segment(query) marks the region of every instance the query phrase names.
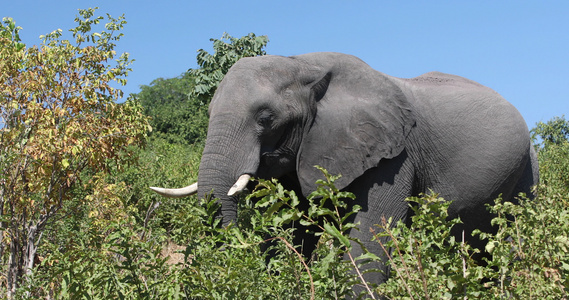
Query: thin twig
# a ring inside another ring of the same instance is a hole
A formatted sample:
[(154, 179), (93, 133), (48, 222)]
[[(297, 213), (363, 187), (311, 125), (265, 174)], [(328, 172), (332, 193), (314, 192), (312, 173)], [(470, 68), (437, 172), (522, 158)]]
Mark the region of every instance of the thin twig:
[(286, 246), (294, 252), (298, 257), (301, 263), (302, 263), (306, 270), (310, 280), (310, 289), (311, 295), (309, 299), (314, 300), (315, 296), (315, 292), (313, 279), (310, 270), (308, 266), (302, 257), (302, 256), (287, 240), (282, 237), (273, 237), (262, 242), (267, 242), (272, 240), (279, 239), (284, 242)]
[[(386, 222), (385, 217), (382, 217), (382, 225), (387, 233), (389, 234), (389, 236), (393, 242), (398, 253), (405, 271), (408, 278), (411, 278), (409, 271), (409, 268), (406, 263), (403, 257), (403, 255), (400, 248), (396, 238), (394, 237), (388, 227)], [(373, 231), (374, 236), (375, 235), (375, 231)]]
[(356, 264), (350, 252), (348, 251), (347, 253), (353, 266), (359, 277), (361, 281), (364, 285), (369, 294), (372, 298), (372, 299), (376, 299), (373, 293), (369, 287), (367, 283)]
[(158, 201), (152, 204), (151, 204), (147, 210), (143, 226), (143, 231), (141, 235), (141, 240), (144, 240), (144, 238), (146, 234), (148, 223), (150, 216), (161, 204), (161, 203), (162, 202)]
[[(424, 272), (424, 269), (422, 265), (421, 253), (419, 249), (415, 249), (417, 257), (416, 257), (418, 264), (419, 272), (421, 276), (423, 287), (425, 293), (425, 297), (426, 299), (430, 299), (428, 291), (427, 281), (426, 280)], [(411, 239), (410, 237), (410, 243), (411, 241), (412, 237)]]
[[(463, 278), (467, 279), (467, 275), (466, 273), (467, 269), (465, 256), (462, 254), (465, 252), (460, 251), (463, 253), (460, 253), (463, 266)], [(465, 232), (463, 229), (462, 233), (461, 250), (465, 251), (464, 250), (465, 244)], [(464, 289), (464, 300), (467, 300), (468, 298), (466, 294), (467, 294), (467, 289), (465, 284)]]
[[(400, 279), (408, 293), (409, 297), (413, 300), (413, 295), (411, 290), (404, 279), (401, 271), (396, 265), (388, 251), (378, 237), (374, 229), (370, 227), (370, 232), (372, 232), (372, 234), (377, 240), (382, 249), (386, 255), (392, 267), (394, 268), (397, 275)], [(404, 261), (402, 260), (405, 270), (407, 274), (408, 278), (410, 278), (408, 271), (408, 269)], [(400, 256), (401, 258), (402, 256), (400, 250), (397, 244), (396, 243), (396, 247)], [(392, 236), (390, 232), (389, 229), (384, 227), (390, 236), (391, 238)], [(385, 226), (385, 218), (382, 217), (382, 222)]]

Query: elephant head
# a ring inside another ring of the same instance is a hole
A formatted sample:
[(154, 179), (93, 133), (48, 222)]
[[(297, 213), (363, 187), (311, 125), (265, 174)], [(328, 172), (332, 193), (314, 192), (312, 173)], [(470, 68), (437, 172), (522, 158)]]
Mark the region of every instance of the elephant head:
[(288, 175), (297, 179), (305, 196), (315, 189), (315, 181), (323, 176), (314, 166), (319, 164), (333, 174), (342, 174), (341, 178), (336, 182), (338, 188), (343, 189), (367, 170), (378, 165), (379, 161), (397, 156), (404, 148), (407, 136), (415, 123), (410, 106), (400, 88), (385, 75), (373, 69), (356, 57), (335, 53), (314, 53), (291, 57), (267, 56), (241, 59), (230, 69), (216, 91), (209, 108), (210, 119), (206, 143), (199, 169), (198, 184), (176, 190), (153, 188), (165, 196), (183, 196), (198, 191), (201, 197), (209, 193), (220, 200), (223, 225), (234, 221), (237, 214), (237, 194), (244, 189), (250, 177), (277, 178)]

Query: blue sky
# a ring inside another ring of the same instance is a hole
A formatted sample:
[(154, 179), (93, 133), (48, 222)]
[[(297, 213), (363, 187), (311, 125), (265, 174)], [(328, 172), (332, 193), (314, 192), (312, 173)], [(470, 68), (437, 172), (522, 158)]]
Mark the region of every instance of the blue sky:
[(118, 51), (127, 52), (136, 60), (124, 90), (126, 94), (138, 92), (140, 85), (147, 85), (154, 79), (176, 77), (189, 68), (196, 67), (195, 57), (198, 48), (211, 49), (210, 38), (220, 38), (225, 31), (236, 38), (251, 33), (269, 36), (268, 53), (286, 56), (319, 51), (334, 51), (356, 55), (381, 72), (398, 77), (414, 77), (429, 71), (439, 71), (463, 76), (493, 88), (518, 108), (531, 128), (539, 121), (546, 121), (555, 116), (569, 115), (569, 1), (313, 1), (307, 0), (269, 1), (174, 1), (170, 0), (48, 1), (19, 0), (3, 3), (0, 15), (14, 18), (18, 26), (22, 26), (21, 36), (27, 45), (40, 43), (39, 36), (60, 28), (65, 30), (73, 27), (77, 9), (98, 6), (100, 13), (109, 13), (115, 17), (125, 14), (127, 23)]

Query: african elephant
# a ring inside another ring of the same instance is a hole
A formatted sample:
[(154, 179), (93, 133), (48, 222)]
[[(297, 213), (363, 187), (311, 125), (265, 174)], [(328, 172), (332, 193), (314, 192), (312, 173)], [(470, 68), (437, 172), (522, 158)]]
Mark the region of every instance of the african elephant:
[[(474, 228), (492, 232), (491, 217), (485, 206), (499, 196), (512, 201), (519, 192), (531, 193), (531, 187), (538, 182), (537, 162), (525, 121), (516, 109), (493, 90), (459, 76), (433, 72), (409, 79), (397, 78), (378, 72), (356, 57), (337, 53), (312, 53), (292, 57), (268, 56), (241, 59), (232, 67), (218, 87), (209, 107), (210, 121), (197, 184), (180, 189), (153, 188), (162, 195), (178, 197), (197, 192), (202, 196), (213, 191), (213, 196), (219, 198), (224, 225), (236, 220), (238, 193), (245, 188), (251, 176), (261, 178), (281, 178), (300, 195), (308, 196), (316, 187), (315, 183), (323, 174), (313, 166), (320, 165), (331, 173), (343, 175), (336, 183), (338, 188), (354, 193), (362, 210), (356, 214), (353, 221), (360, 223), (361, 230), (349, 233), (365, 242), (367, 249), (378, 254), (382, 253), (379, 244), (371, 241), (369, 228), (380, 222), (382, 216), (396, 220), (408, 220), (410, 208), (404, 198), (432, 191), (453, 202), (449, 208), (450, 217), (460, 217), (463, 222), (454, 232), (458, 237), (464, 230), (467, 239), (476, 247), (483, 247), (482, 242), (470, 235)], [(386, 275), (372, 272), (367, 279), (377, 283), (385, 281)], [(358, 255), (362, 249), (354, 246), (353, 254)], [(378, 268), (386, 270), (385, 265), (377, 264)]]

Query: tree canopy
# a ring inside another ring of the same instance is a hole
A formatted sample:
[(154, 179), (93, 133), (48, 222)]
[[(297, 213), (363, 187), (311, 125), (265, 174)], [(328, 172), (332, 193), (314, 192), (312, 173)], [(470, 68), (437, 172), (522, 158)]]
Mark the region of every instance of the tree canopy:
[(535, 127), (531, 130), (532, 135), (532, 139), (536, 142), (541, 141), (540, 146), (545, 147), (551, 145), (559, 145), (564, 143), (569, 142), (569, 121), (563, 116), (557, 116), (546, 122), (538, 122)]
[(540, 169), (540, 181), (544, 187), (550, 190), (550, 192), (558, 192), (563, 193), (569, 190), (569, 121), (563, 116), (559, 117), (555, 117), (546, 122), (540, 122), (531, 130), (532, 138), (536, 144)]
[(150, 122), (153, 129), (152, 136), (165, 139), (168, 143), (179, 143), (188, 144), (199, 143), (205, 140), (208, 120), (207, 115), (207, 106), (192, 98), (192, 93), (195, 83), (194, 79), (189, 73), (185, 73), (177, 77), (167, 79), (159, 78), (154, 80), (148, 85), (141, 86), (141, 90), (137, 95), (144, 108), (145, 114), (151, 118)]
[[(12, 297), (24, 277), (30, 275), (33, 268), (35, 255), (45, 227), (73, 196), (72, 190), (81, 184), (92, 184), (95, 190), (105, 190), (108, 186), (107, 182), (97, 180), (100, 173), (108, 170), (109, 161), (123, 161), (129, 157), (129, 145), (140, 145), (148, 127), (146, 119), (137, 103), (130, 101), (120, 105), (115, 102), (123, 93), (112, 86), (110, 82), (125, 83), (131, 61), (126, 53), (116, 59), (115, 44), (122, 36), (120, 32), (126, 22), (123, 17), (115, 18), (108, 16), (102, 32), (91, 32), (105, 19), (94, 15), (95, 9), (79, 10), (76, 27), (70, 30), (74, 40), (62, 40), (62, 30), (57, 30), (41, 37), (42, 42), (39, 46), (27, 47), (19, 39), (19, 29), (12, 19), (4, 18), (0, 28), (0, 120), (2, 124), (0, 131), (0, 225), (2, 232), (0, 243), (0, 257), (4, 257), (4, 251), (9, 251), (7, 276), (8, 298)], [(93, 177), (82, 179), (83, 171), (89, 171)]]

